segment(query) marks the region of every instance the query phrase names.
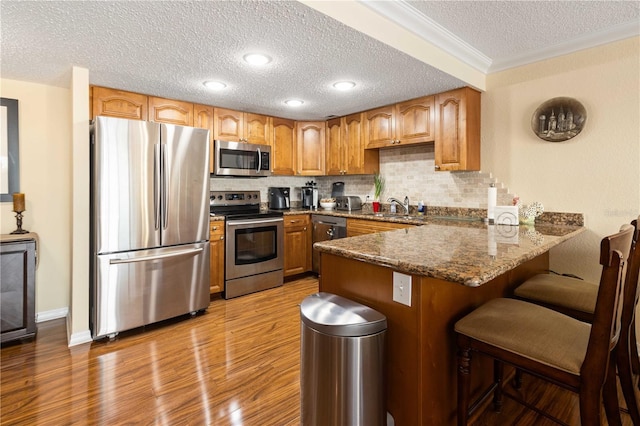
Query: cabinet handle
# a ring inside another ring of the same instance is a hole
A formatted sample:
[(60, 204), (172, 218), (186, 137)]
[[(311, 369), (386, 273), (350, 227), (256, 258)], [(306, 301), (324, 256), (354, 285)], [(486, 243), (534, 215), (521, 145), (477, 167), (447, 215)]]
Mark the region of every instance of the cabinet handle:
[(435, 169), (438, 170), (440, 169), (440, 166), (439, 165), (435, 165)]
[(215, 226), (211, 228), (213, 229), (211, 230), (215, 230), (214, 231), (219, 229), (217, 228), (219, 227)]
[(220, 240), (224, 240), (224, 236), (222, 236), (221, 235)]

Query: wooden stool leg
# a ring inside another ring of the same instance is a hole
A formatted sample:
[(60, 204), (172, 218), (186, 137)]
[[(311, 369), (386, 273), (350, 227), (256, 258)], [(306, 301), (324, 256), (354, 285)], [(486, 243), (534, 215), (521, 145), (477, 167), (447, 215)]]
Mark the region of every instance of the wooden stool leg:
[(514, 387), (517, 389), (521, 389), (522, 385), (522, 376), (523, 374), (521, 369), (517, 368), (516, 369), (514, 379)]
[(460, 348), (458, 356), (458, 373), (457, 377), (458, 393), (458, 403), (457, 412), (458, 426), (467, 426), (468, 418), (468, 412), (470, 393), (470, 365), (471, 361), (470, 350), (469, 348)]
[(608, 364), (607, 374), (603, 389), (602, 390), (603, 400), (606, 414), (609, 426), (622, 426), (617, 395), (616, 368), (616, 349), (615, 349), (611, 354), (611, 358)]
[(498, 360), (494, 360), (494, 383), (496, 386), (494, 393), (493, 401), (494, 407), (494, 411), (501, 412), (503, 401), (502, 396), (503, 390), (502, 386), (504, 366), (503, 363)]
[(634, 378), (632, 370), (632, 365), (631, 356), (629, 352), (633, 352), (631, 345), (628, 344), (623, 347), (618, 347), (617, 362), (618, 375), (623, 395), (626, 402), (627, 408), (632, 419), (634, 425), (640, 425), (640, 413), (638, 405), (638, 398), (636, 394), (636, 390), (634, 384)]

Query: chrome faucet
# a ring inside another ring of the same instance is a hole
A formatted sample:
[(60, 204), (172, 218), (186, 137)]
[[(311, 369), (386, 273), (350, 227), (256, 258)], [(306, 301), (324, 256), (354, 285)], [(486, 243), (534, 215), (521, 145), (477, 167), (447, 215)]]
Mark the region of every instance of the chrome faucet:
[(405, 215), (409, 215), (409, 200), (408, 196), (405, 196), (404, 201), (405, 202), (401, 202), (397, 199), (393, 197), (390, 197), (387, 201), (391, 203), (395, 202), (396, 204), (401, 205), (404, 209), (404, 213)]

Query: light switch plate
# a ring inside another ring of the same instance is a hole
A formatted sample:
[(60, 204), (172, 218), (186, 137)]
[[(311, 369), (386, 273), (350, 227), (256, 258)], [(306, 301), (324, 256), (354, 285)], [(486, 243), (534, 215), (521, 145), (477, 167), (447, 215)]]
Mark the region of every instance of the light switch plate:
[(393, 300), (404, 305), (411, 306), (412, 277), (408, 275), (397, 272), (393, 272)]

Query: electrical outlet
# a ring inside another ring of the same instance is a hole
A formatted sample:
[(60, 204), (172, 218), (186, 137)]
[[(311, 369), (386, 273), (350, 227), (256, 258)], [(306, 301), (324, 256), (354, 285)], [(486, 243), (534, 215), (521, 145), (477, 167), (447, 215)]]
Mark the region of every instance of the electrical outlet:
[(393, 272), (393, 300), (404, 305), (411, 306), (412, 277), (408, 275), (397, 272)]

